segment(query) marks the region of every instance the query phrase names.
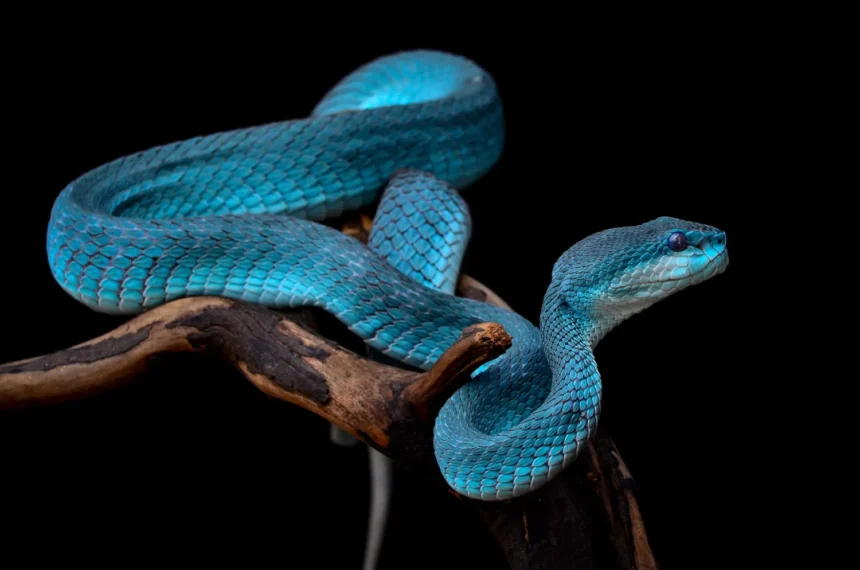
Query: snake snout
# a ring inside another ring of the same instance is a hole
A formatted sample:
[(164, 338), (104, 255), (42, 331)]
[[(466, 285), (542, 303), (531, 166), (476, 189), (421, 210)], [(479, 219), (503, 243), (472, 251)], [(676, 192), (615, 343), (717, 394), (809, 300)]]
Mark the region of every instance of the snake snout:
[(727, 245), (727, 237), (725, 232), (721, 231), (716, 231), (712, 233), (704, 236), (699, 246), (706, 261), (707, 277), (712, 277), (721, 274), (726, 270), (729, 260)]
[(726, 251), (727, 243), (727, 238), (725, 232), (721, 231), (718, 231), (711, 234), (706, 234), (695, 244), (710, 261), (714, 260)]

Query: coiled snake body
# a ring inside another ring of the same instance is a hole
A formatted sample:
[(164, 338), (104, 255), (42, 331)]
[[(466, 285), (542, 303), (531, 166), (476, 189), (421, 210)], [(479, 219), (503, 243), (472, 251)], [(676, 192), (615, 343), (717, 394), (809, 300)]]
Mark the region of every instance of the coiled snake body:
[[(601, 382), (592, 351), (596, 343), (619, 322), (670, 294), (722, 272), (729, 261), (723, 232), (711, 226), (664, 217), (636, 226), (611, 229), (592, 235), (571, 247), (555, 264), (537, 327), (515, 313), (451, 294), (470, 231), (468, 210), (457, 191), (482, 176), (499, 159), (504, 139), (502, 107), (493, 79), (471, 61), (445, 52), (417, 51), (388, 55), (362, 66), (335, 85), (307, 118), (212, 134), (149, 149), (97, 167), (66, 186), (54, 203), (47, 236), (47, 251), (53, 276), (70, 295), (98, 311), (131, 314), (186, 295), (216, 295), (277, 307), (317, 306), (331, 313), (374, 348), (409, 365), (428, 369), (470, 323), (499, 322), (514, 339), (508, 352), (481, 368), (443, 407), (434, 424), (434, 449), (446, 482), (459, 493), (486, 501), (517, 497), (546, 483), (573, 461), (597, 425), (601, 403)], [(384, 188), (369, 246), (317, 222), (348, 209), (372, 203)]]

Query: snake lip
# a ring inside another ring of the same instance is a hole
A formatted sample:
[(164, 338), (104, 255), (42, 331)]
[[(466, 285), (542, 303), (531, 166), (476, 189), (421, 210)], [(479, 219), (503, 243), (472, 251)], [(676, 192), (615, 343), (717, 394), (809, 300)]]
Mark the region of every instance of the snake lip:
[(711, 266), (718, 265), (712, 277), (723, 272), (728, 264), (728, 249), (723, 248), (716, 256), (707, 260), (709, 261), (695, 271), (680, 277), (673, 277), (661, 279), (654, 281), (644, 281), (622, 285), (609, 286), (609, 291), (614, 293), (619, 292), (624, 292), (633, 288), (655, 284), (667, 283), (692, 279), (706, 271)]

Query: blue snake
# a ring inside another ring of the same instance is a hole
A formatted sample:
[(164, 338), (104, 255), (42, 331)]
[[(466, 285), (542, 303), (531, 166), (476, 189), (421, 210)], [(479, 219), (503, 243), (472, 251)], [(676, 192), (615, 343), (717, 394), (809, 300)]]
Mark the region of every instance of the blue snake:
[[(61, 191), (52, 208), (46, 239), (51, 273), (65, 292), (96, 311), (131, 315), (177, 298), (199, 295), (221, 296), (276, 308), (318, 307), (332, 314), (370, 346), (407, 365), (427, 369), (472, 323), (500, 322), (513, 339), (511, 349), (480, 368), (441, 408), (433, 428), (434, 453), (445, 482), (462, 495), (488, 501), (510, 499), (540, 488), (574, 461), (596, 429), (601, 407), (601, 380), (592, 350), (620, 322), (672, 294), (724, 272), (728, 262), (725, 233), (709, 225), (667, 217), (594, 233), (571, 246), (554, 264), (537, 326), (513, 311), (454, 295), (454, 286), (471, 229), (468, 208), (458, 192), (484, 175), (500, 158), (505, 137), (502, 104), (494, 79), (470, 59), (447, 53), (419, 49), (382, 56), (353, 70), (326, 93), (308, 117), (190, 138), (121, 157), (84, 173)], [(320, 222), (347, 210), (373, 204), (380, 200), (368, 246)]]

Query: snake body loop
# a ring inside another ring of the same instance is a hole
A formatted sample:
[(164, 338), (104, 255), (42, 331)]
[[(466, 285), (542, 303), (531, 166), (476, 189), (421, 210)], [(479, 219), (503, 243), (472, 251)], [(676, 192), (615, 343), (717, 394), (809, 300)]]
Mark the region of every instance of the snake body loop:
[[(593, 354), (594, 345), (620, 322), (665, 297), (723, 271), (729, 262), (723, 232), (711, 226), (664, 217), (636, 226), (615, 228), (589, 236), (569, 249), (555, 264), (542, 308), (539, 327), (513, 312), (451, 294), (471, 230), (468, 210), (457, 192), (485, 174), (500, 157), (504, 140), (502, 105), (493, 79), (473, 62), (454, 55), (425, 50), (388, 55), (362, 66), (333, 87), (306, 118), (213, 134), (156, 147), (103, 164), (73, 181), (57, 196), (46, 237), (51, 273), (66, 292), (96, 311), (125, 314), (139, 312), (173, 299), (196, 295), (216, 295), (277, 307), (315, 306), (332, 313), (370, 346), (406, 364), (428, 369), (469, 324), (492, 321), (502, 324), (513, 339), (511, 350), (481, 368), (444, 406), (434, 424), (435, 455), (446, 482), (459, 493), (486, 501), (513, 498), (542, 486), (572, 462), (596, 428), (601, 406), (601, 382)], [(317, 221), (373, 202), (384, 189), (369, 247)]]

